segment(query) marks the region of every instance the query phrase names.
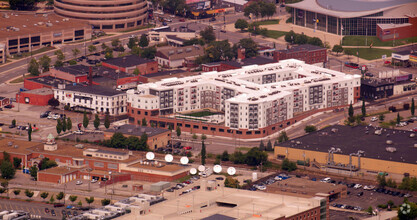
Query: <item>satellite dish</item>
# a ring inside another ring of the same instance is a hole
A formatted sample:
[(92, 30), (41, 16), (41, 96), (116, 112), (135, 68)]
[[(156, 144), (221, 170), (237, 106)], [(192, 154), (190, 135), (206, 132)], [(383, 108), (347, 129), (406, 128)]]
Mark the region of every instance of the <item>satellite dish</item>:
[(173, 156), (171, 154), (167, 154), (165, 157), (165, 161), (168, 162), (172, 162), (173, 160)]
[(213, 171), (216, 173), (220, 173), (222, 171), (222, 167), (220, 165), (216, 165), (213, 167)]
[(227, 169), (227, 173), (232, 176), (236, 174), (236, 169), (234, 167), (230, 167)]
[(198, 170), (201, 172), (205, 171), (205, 166), (204, 165), (200, 165), (199, 167), (198, 165)]
[(191, 174), (194, 175), (197, 173), (197, 169), (193, 168), (191, 168), (190, 171)]
[(180, 160), (181, 164), (185, 165), (188, 164), (189, 160), (187, 157), (182, 157)]
[(156, 157), (155, 156), (153, 152), (148, 152), (146, 155), (146, 159), (148, 160), (152, 160)]

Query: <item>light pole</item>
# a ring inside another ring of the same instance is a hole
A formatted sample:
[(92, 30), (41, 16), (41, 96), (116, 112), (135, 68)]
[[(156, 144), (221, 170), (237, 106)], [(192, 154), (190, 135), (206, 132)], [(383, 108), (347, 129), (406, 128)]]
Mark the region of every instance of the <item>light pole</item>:
[[(109, 171), (110, 179), (110, 180), (114, 181), (112, 179), (112, 173), (113, 172)], [(112, 199), (112, 195), (114, 192), (114, 182), (113, 184), (113, 193), (111, 195), (111, 201)]]

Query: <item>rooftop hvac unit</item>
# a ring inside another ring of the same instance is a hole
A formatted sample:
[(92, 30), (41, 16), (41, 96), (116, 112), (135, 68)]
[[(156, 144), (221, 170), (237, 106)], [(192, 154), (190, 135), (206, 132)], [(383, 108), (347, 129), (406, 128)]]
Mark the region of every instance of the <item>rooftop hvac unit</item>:
[(392, 140), (388, 140), (387, 139), (386, 144), (390, 145), (394, 143), (393, 142)]
[(386, 150), (387, 152), (391, 152), (392, 153), (396, 152), (396, 148), (394, 147), (387, 147)]
[(382, 134), (382, 130), (375, 130), (375, 135), (381, 135)]
[(410, 138), (414, 138), (415, 136), (414, 132), (413, 134), (412, 132), (409, 136)]

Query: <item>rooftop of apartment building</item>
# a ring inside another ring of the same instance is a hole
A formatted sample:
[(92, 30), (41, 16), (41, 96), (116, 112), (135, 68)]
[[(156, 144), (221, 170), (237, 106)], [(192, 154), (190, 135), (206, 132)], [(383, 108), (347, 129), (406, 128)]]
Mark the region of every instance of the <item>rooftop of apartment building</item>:
[(98, 85), (92, 85), (68, 84), (70, 85), (65, 85), (65, 87), (61, 88), (60, 89), (68, 91), (78, 92), (83, 93), (99, 95), (104, 96), (113, 96), (123, 94), (126, 92), (120, 91), (114, 90), (114, 89)]
[(118, 132), (127, 135), (141, 136), (142, 134), (146, 133), (148, 137), (156, 136), (157, 135), (170, 131), (169, 129), (157, 128), (144, 126), (140, 126), (128, 124), (123, 125), (119, 126), (111, 129), (108, 129), (104, 132), (111, 132), (113, 133)]

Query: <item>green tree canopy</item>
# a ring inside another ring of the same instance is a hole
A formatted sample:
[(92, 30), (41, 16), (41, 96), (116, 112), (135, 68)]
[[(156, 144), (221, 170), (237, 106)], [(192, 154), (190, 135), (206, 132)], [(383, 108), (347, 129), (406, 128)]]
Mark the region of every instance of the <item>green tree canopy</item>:
[(235, 23), (235, 27), (236, 29), (240, 29), (242, 31), (247, 28), (248, 28), (249, 24), (248, 23), (245, 19), (238, 19)]
[(100, 120), (98, 114), (95, 114), (95, 119), (93, 123), (96, 130), (98, 130), (100, 124)]
[(147, 34), (142, 34), (139, 41), (139, 46), (143, 48), (148, 46), (149, 45), (149, 41), (146, 35)]
[(242, 38), (244, 39), (240, 39), (240, 41), (234, 46), (234, 50), (238, 51), (237, 50), (237, 48), (244, 48), (245, 50), (245, 57), (248, 58), (257, 56), (259, 48), (258, 49), (258, 44), (251, 38)]
[(86, 128), (87, 128), (89, 123), (89, 119), (86, 112), (84, 110), (83, 119), (83, 127)]
[(306, 133), (310, 133), (316, 131), (317, 131), (317, 127), (316, 127), (313, 125), (307, 125), (304, 130), (305, 130)]
[(214, 30), (212, 26), (209, 26), (204, 29), (205, 30), (200, 31), (200, 35), (202, 38), (206, 43), (210, 43), (216, 40), (216, 38)]
[(16, 172), (16, 171), (13, 166), (11, 162), (5, 160), (1, 162), (0, 169), (1, 174), (2, 178), (7, 179), (12, 179), (14, 176)]
[(106, 114), (105, 117), (104, 125), (107, 130), (110, 126), (110, 119), (108, 114)]
[(38, 61), (37, 63), (36, 59), (32, 58), (29, 64), (27, 72), (28, 71), (31, 75), (38, 76), (40, 74), (39, 67), (40, 67)]
[(49, 70), (50, 65), (51, 61), (51, 58), (49, 56), (45, 55), (41, 57), (39, 61), (39, 63), (42, 68), (44, 72)]
[(155, 53), (156, 55), (157, 50), (155, 46), (151, 46), (153, 47), (148, 47), (143, 49), (140, 55), (142, 58), (153, 59), (155, 58)]
[(258, 148), (255, 147), (250, 149), (246, 155), (246, 164), (250, 166), (256, 166), (262, 164), (260, 163), (265, 164), (267, 161), (267, 157), (268, 159), (267, 153), (262, 151)]
[(343, 52), (344, 49), (343, 48), (341, 45), (334, 45), (332, 49), (332, 51), (337, 53), (338, 54), (342, 52)]

